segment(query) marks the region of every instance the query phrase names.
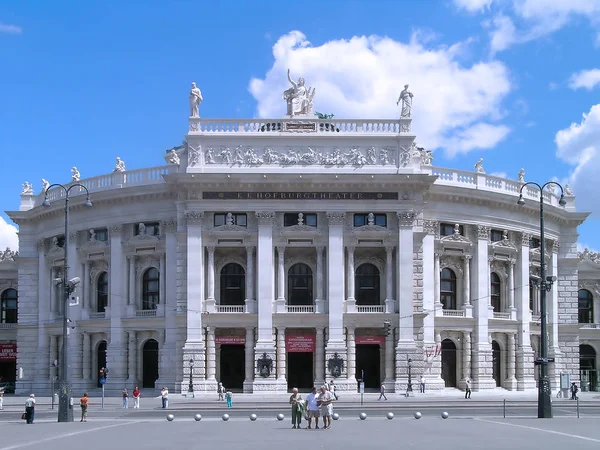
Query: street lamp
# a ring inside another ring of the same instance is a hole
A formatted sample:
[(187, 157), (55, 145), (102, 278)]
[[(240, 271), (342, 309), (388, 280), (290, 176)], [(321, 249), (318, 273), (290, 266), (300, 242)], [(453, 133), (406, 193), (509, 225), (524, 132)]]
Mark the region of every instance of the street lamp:
[(89, 191), (83, 184), (76, 183), (66, 187), (61, 184), (53, 184), (48, 187), (45, 192), (45, 197), (42, 206), (49, 207), (48, 193), (51, 188), (57, 187), (63, 190), (65, 194), (65, 204), (64, 243), (64, 259), (63, 278), (61, 283), (63, 288), (63, 336), (61, 353), (59, 389), (58, 422), (73, 422), (73, 411), (71, 403), (72, 387), (70, 377), (68, 371), (68, 330), (69, 320), (67, 316), (69, 303), (69, 297), (81, 280), (77, 277), (69, 281), (68, 274), (68, 251), (69, 229), (69, 196), (72, 188), (78, 187), (86, 191), (86, 200), (84, 204), (87, 207), (92, 207)]
[(412, 376), (411, 372), (412, 366), (412, 360), (410, 357), (408, 360), (408, 378), (407, 395), (408, 398), (409, 392), (412, 392)]
[(193, 370), (194, 360), (192, 359), (189, 360), (190, 369), (189, 384), (188, 389), (188, 393), (192, 395), (193, 398), (194, 394), (193, 377)]
[(521, 186), (517, 203), (520, 207), (526, 203), (523, 197), (523, 189), (530, 184), (539, 187), (540, 225), (540, 246), (541, 278), (540, 283), (541, 323), (540, 356), (534, 363), (540, 366), (540, 376), (538, 388), (538, 418), (552, 418), (551, 388), (548, 376), (548, 362), (554, 362), (548, 359), (547, 312), (546, 293), (552, 289), (553, 282), (557, 280), (555, 276), (546, 277), (545, 246), (544, 219), (544, 187), (551, 185), (555, 185), (559, 187), (561, 191), (559, 202), (560, 207), (566, 205), (563, 188), (558, 182), (550, 181), (541, 186), (535, 182), (527, 182)]

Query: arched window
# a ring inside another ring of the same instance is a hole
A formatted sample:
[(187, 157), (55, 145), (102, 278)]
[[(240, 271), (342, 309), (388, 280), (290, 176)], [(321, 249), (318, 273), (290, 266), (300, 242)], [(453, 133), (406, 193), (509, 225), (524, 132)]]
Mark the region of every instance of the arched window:
[(491, 281), (490, 291), (491, 301), (491, 305), (493, 308), (494, 312), (501, 312), (501, 284), (500, 277), (496, 273), (492, 272), (490, 277)]
[(441, 272), (440, 281), (440, 300), (442, 304), (443, 309), (452, 310), (457, 310), (457, 292), (456, 277), (455, 272), (448, 268), (444, 268)]
[(97, 312), (101, 313), (104, 312), (108, 304), (108, 273), (103, 271), (98, 277), (96, 285), (96, 302)]
[(593, 323), (593, 296), (589, 290), (582, 289), (578, 291), (578, 323)]
[(2, 292), (0, 303), (1, 315), (1, 323), (17, 323), (17, 314), (18, 294), (17, 290), (13, 289), (8, 289)]
[(289, 268), (288, 275), (288, 296), (287, 301), (288, 305), (295, 305), (299, 306), (304, 305), (313, 305), (313, 276), (312, 271), (308, 265), (302, 263), (298, 263)]
[(362, 264), (355, 270), (355, 297), (357, 305), (380, 305), (380, 274), (379, 270), (375, 265), (368, 263)]
[(142, 283), (142, 310), (155, 310), (159, 301), (159, 271), (153, 267), (148, 269), (144, 273)]
[(228, 263), (221, 269), (220, 276), (220, 305), (243, 306), (245, 302), (245, 271), (241, 265), (234, 263)]

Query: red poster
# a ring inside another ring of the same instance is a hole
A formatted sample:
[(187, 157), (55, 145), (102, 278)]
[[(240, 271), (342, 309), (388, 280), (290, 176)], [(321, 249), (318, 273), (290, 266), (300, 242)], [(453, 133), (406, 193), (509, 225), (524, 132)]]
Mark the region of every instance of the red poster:
[(215, 336), (215, 340), (216, 344), (230, 344), (228, 345), (235, 344), (233, 345), (238, 344), (244, 345), (246, 340), (244, 336)]
[(16, 361), (17, 357), (17, 344), (5, 343), (0, 343), (0, 361), (5, 362), (11, 362)]
[(355, 339), (355, 343), (358, 344), (375, 344), (382, 345), (382, 347), (385, 343), (385, 337), (383, 336), (356, 336)]
[(290, 353), (301, 352), (315, 352), (315, 335), (305, 334), (291, 334), (286, 336), (286, 351)]

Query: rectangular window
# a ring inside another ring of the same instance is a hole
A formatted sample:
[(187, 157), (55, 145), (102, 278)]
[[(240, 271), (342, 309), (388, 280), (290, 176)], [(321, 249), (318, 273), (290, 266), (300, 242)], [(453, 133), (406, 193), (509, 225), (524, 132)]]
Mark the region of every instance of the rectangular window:
[[(440, 236), (444, 237), (445, 236), (449, 236), (454, 235), (455, 231), (455, 224), (444, 223), (440, 223)], [(458, 229), (459, 230), (459, 234), (464, 236), (464, 229), (462, 225), (460, 225)]]
[(217, 227), (227, 225), (235, 225), (243, 227), (247, 227), (247, 215), (244, 213), (214, 213), (214, 226)]
[(499, 230), (492, 229), (490, 235), (492, 243), (493, 242), (498, 242), (503, 240), (503, 231)]
[(58, 240), (57, 243), (58, 247), (63, 248), (64, 248), (65, 242), (65, 238), (64, 236), (60, 236), (56, 239)]
[(369, 225), (374, 225), (383, 227), (387, 227), (387, 214), (359, 213), (354, 215), (354, 227), (359, 227)]
[(284, 213), (284, 227), (294, 226), (302, 224), (306, 226), (317, 227), (317, 213)]
[(136, 235), (144, 234), (152, 236), (159, 236), (160, 232), (160, 226), (158, 222), (151, 222), (147, 223), (141, 223), (136, 225)]
[(95, 235), (97, 241), (106, 242), (108, 241), (108, 232), (106, 228), (102, 228), (98, 229), (94, 229)]
[(531, 238), (530, 241), (530, 249), (536, 249), (540, 247), (540, 239), (536, 238)]

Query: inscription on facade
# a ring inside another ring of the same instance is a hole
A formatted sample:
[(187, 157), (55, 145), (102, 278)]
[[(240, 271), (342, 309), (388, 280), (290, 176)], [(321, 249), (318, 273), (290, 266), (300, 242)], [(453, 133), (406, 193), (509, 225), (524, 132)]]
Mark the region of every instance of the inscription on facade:
[(203, 192), (203, 199), (233, 200), (398, 200), (398, 192)]
[(298, 122), (285, 122), (284, 125), (284, 130), (287, 131), (295, 131), (312, 132), (316, 131), (316, 123)]

